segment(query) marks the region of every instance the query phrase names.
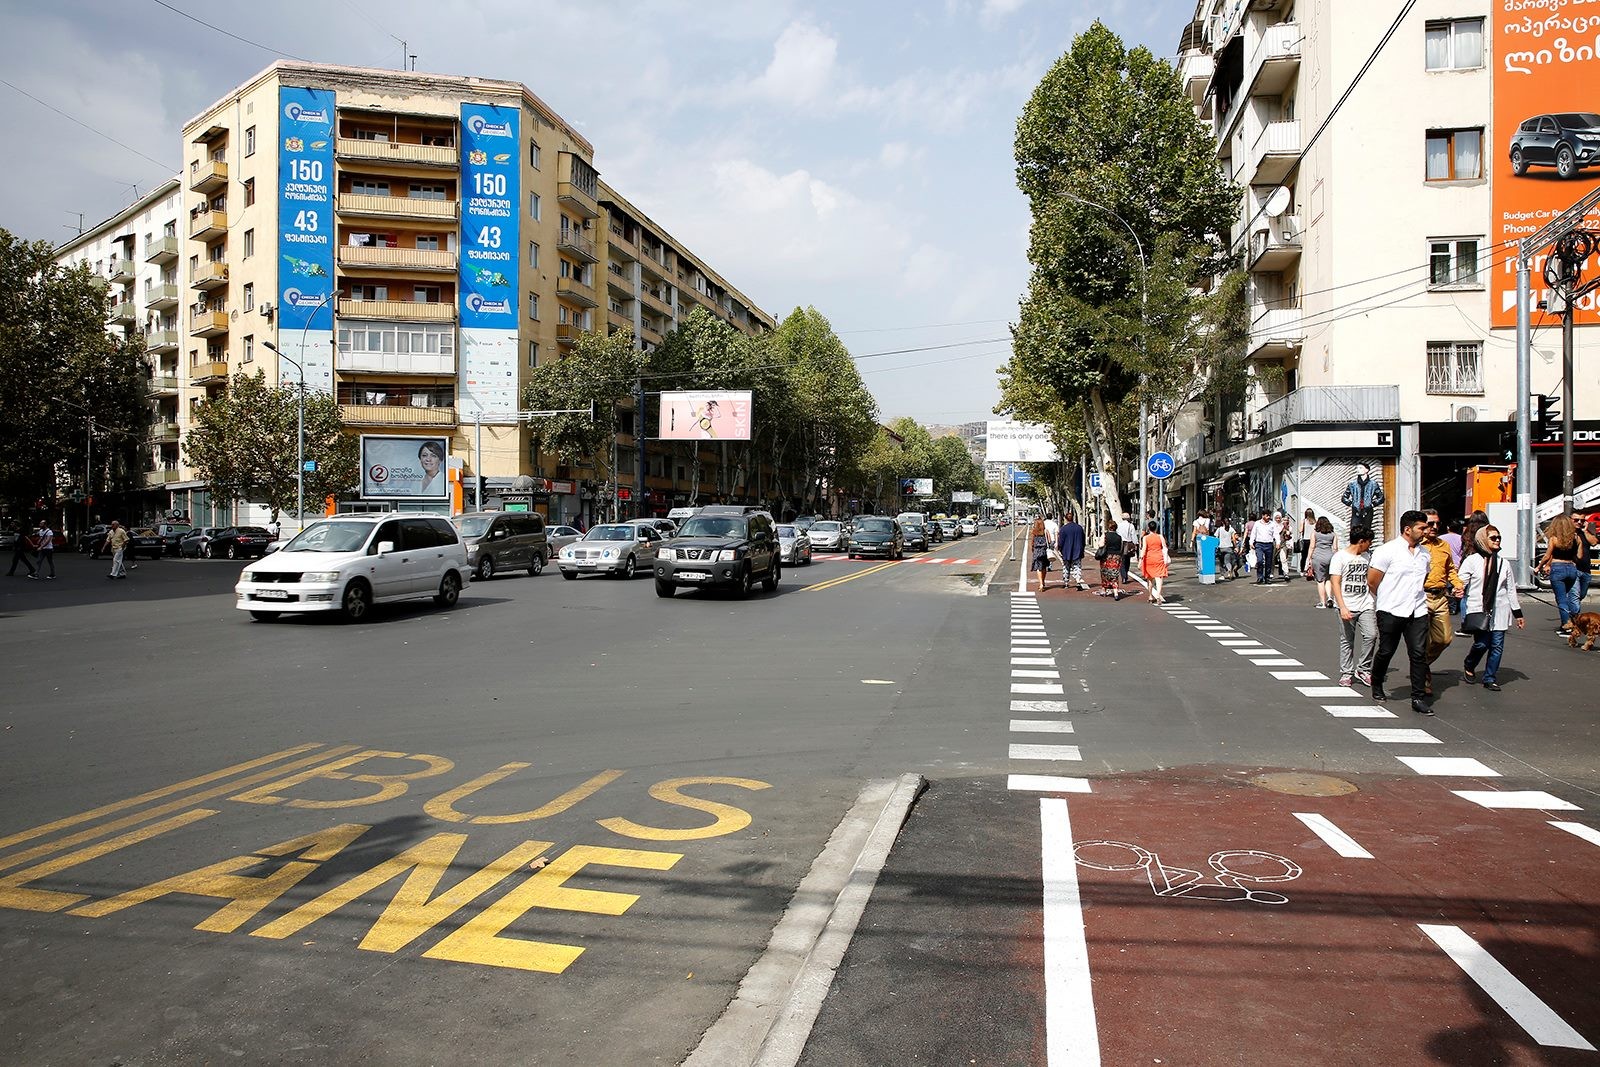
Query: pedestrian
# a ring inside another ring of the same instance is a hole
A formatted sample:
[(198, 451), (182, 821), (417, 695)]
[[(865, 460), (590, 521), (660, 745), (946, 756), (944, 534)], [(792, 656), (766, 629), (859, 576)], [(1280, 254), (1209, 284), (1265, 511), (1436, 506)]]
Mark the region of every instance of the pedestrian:
[(1313, 508), (1307, 507), (1299, 524), (1298, 537), (1296, 546), (1299, 560), (1299, 571), (1303, 574), (1308, 570), (1311, 550), (1317, 529), (1317, 518)]
[(1152, 604), (1164, 604), (1163, 585), (1169, 573), (1170, 561), (1170, 551), (1165, 537), (1160, 533), (1158, 523), (1148, 522), (1141, 549), (1141, 571), (1148, 583), (1148, 598)]
[(1082, 559), (1085, 548), (1086, 536), (1083, 527), (1076, 521), (1075, 514), (1069, 511), (1062, 522), (1058, 536), (1057, 546), (1063, 569), (1063, 583), (1081, 591), (1088, 589), (1082, 577)]
[(1427, 531), (1427, 518), (1421, 511), (1409, 510), (1401, 514), (1401, 535), (1386, 543), (1373, 553), (1368, 570), (1368, 588), (1375, 596), (1379, 639), (1372, 672), (1372, 699), (1382, 702), (1391, 699), (1384, 686), (1387, 669), (1402, 640), (1406, 647), (1409, 665), (1411, 707), (1416, 713), (1434, 715), (1426, 693), (1429, 614), (1424, 590), (1432, 557), (1422, 543)]
[(1316, 608), (1323, 609), (1335, 607), (1331, 589), (1330, 566), (1337, 547), (1337, 538), (1331, 519), (1323, 515), (1314, 522), (1306, 577), (1316, 584), (1317, 597)]
[(127, 547), (131, 539), (126, 529), (122, 527), (118, 520), (113, 519), (106, 537), (105, 546), (112, 556), (112, 564), (108, 577), (112, 579), (126, 579), (125, 555)]
[(1587, 517), (1574, 513), (1572, 516), (1576, 532), (1579, 551), (1579, 558), (1577, 564), (1577, 584), (1575, 594), (1575, 605), (1578, 612), (1582, 611), (1583, 602), (1591, 585), (1593, 567), (1597, 548), (1600, 548), (1600, 537), (1595, 536), (1594, 523)]
[(55, 533), (47, 520), (40, 522), (36, 535), (37, 573), (42, 573), (48, 564), (49, 572), (47, 579), (52, 580), (56, 579), (56, 572), (54, 564), (54, 545)]
[(1462, 560), (1463, 546), (1462, 536), (1464, 529), (1464, 520), (1458, 519), (1452, 519), (1447, 523), (1446, 532), (1440, 535), (1440, 540), (1446, 543), (1450, 548), (1454, 560), (1458, 568)]
[(1424, 513), (1429, 521), (1422, 544), (1430, 554), (1429, 572), (1424, 586), (1430, 620), (1425, 691), (1429, 696), (1433, 695), (1432, 665), (1453, 640), (1452, 618), (1455, 602), (1461, 596), (1461, 580), (1448, 546), (1439, 535), (1440, 523), (1438, 511), (1428, 508)]
[(1031, 556), (1030, 571), (1038, 575), (1040, 593), (1044, 591), (1049, 567), (1049, 557), (1051, 546), (1044, 520), (1040, 518), (1034, 521), (1030, 530), (1029, 541)]
[(1463, 675), (1468, 682), (1476, 683), (1479, 662), (1484, 666), (1482, 682), (1485, 689), (1495, 692), (1501, 691), (1497, 676), (1503, 653), (1505, 633), (1514, 620), (1518, 630), (1526, 627), (1518, 596), (1512, 568), (1500, 560), (1501, 534), (1494, 525), (1485, 525), (1476, 534), (1480, 551), (1463, 563), (1462, 574), (1465, 589), (1463, 600), (1465, 610), (1463, 627), (1473, 634), (1474, 639), (1463, 664)]
[(1552, 519), (1545, 530), (1547, 547), (1538, 567), (1548, 575), (1554, 592), (1560, 618), (1557, 635), (1569, 636), (1571, 620), (1579, 611), (1576, 595), (1578, 571), (1578, 537), (1573, 523), (1567, 515), (1561, 514)]
[(1102, 537), (1102, 543), (1096, 554), (1101, 576), (1101, 589), (1094, 595), (1111, 597), (1115, 600), (1120, 599), (1123, 552), (1123, 541), (1119, 532), (1121, 524), (1114, 526), (1108, 522)]
[(1131, 574), (1131, 565), (1138, 548), (1139, 535), (1131, 519), (1131, 513), (1124, 512), (1122, 520), (1117, 526), (1117, 532), (1121, 542), (1120, 569), (1121, 575), (1125, 577)]
[(1255, 584), (1269, 584), (1271, 580), (1271, 570), (1278, 534), (1270, 509), (1263, 509), (1259, 517), (1252, 526), (1250, 531), (1251, 547), (1254, 551), (1256, 567)]
[(1232, 581), (1237, 575), (1238, 565), (1236, 547), (1236, 536), (1231, 519), (1223, 518), (1215, 531), (1218, 542), (1218, 553), (1219, 557), (1217, 572), (1220, 580)]
[(1192, 525), (1192, 548), (1198, 558), (1201, 537), (1212, 535), (1213, 531), (1210, 512), (1203, 508), (1198, 513)]
[(1340, 618), (1340, 686), (1355, 684), (1370, 687), (1373, 682), (1371, 672), (1377, 637), (1375, 601), (1367, 582), (1373, 535), (1370, 525), (1358, 524), (1350, 529), (1351, 542), (1349, 546), (1336, 552), (1329, 565), (1334, 595)]
[(36, 579), (37, 572), (33, 562), (29, 557), (29, 548), (30, 534), (18, 529), (14, 543), (11, 564), (7, 576), (15, 576), (19, 562), (27, 571), (27, 578)]

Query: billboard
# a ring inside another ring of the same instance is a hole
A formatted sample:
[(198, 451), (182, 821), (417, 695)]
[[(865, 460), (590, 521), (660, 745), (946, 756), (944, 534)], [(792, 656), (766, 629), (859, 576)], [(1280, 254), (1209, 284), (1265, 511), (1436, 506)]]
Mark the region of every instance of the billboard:
[(975, 494), (970, 491), (958, 491), (951, 494), (951, 503), (975, 503)]
[(1048, 428), (1043, 424), (1006, 420), (987, 422), (986, 462), (1054, 462), (1060, 460), (1057, 451), (1050, 438)]
[(752, 393), (748, 391), (681, 391), (661, 393), (658, 440), (747, 440), (751, 438), (752, 414)]
[(517, 386), (520, 219), (520, 108), (465, 103), (461, 104), (461, 245), (458, 274), (458, 298), (460, 327), (458, 405), (465, 419), (481, 411), (487, 421), (509, 421), (518, 409)]
[(905, 495), (928, 496), (933, 496), (933, 480), (929, 478), (901, 478), (900, 483), (901, 493)]
[[(333, 297), (335, 218), (333, 207), (335, 94), (330, 90), (284, 86), (280, 86), (280, 138), (278, 158), (278, 250), (278, 326), (280, 351), (304, 368), (306, 388), (333, 393)], [(297, 384), (300, 375), (287, 360), (280, 360), (280, 383)]]
[[(1600, 15), (1587, 0), (1492, 0), (1491, 9), (1494, 135), (1487, 162), (1493, 195), (1488, 253), (1479, 260), (1490, 275), (1491, 326), (1516, 326), (1516, 252), (1513, 242), (1532, 234), (1600, 184), (1600, 96), (1595, 90)], [(1577, 301), (1574, 321), (1580, 325), (1600, 323), (1594, 292)], [(1532, 299), (1536, 305), (1551, 296), (1543, 281), (1541, 255), (1532, 263)], [(1600, 228), (1600, 211), (1587, 218), (1587, 229)], [(1591, 258), (1584, 271), (1591, 277), (1597, 264)]]
[(450, 498), (450, 485), (447, 471), (449, 452), (448, 440), (441, 437), (362, 435), (360, 439), (362, 499), (398, 499), (443, 502)]

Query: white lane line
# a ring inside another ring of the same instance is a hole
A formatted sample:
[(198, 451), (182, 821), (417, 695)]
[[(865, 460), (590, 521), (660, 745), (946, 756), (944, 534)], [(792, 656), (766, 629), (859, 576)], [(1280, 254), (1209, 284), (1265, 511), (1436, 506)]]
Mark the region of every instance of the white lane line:
[(1290, 667), (1303, 666), (1302, 662), (1298, 660), (1290, 658), (1267, 658), (1263, 659), (1251, 657), (1251, 661), (1258, 666), (1275, 667)]
[(1561, 821), (1551, 821), (1549, 825), (1559, 828), (1592, 844), (1600, 846), (1600, 830), (1581, 823)]
[(1378, 705), (1323, 705), (1323, 709), (1333, 716), (1343, 718), (1396, 718), (1394, 713)]
[(1507, 791), (1489, 790), (1485, 791), (1453, 790), (1454, 795), (1487, 808), (1504, 809), (1524, 809), (1549, 811), (1572, 810), (1582, 810), (1579, 806), (1542, 791)]
[(1037, 656), (1052, 652), (1047, 643), (1039, 646), (1021, 646), (1010, 648), (1010, 655), (1015, 656)]
[(1057, 670), (1033, 669), (1012, 669), (1010, 675), (1014, 678), (1059, 678), (1061, 673)]
[(1043, 909), (1042, 921), (1046, 1023), (1046, 1064), (1050, 1067), (1097, 1067), (1101, 1063), (1082, 908), (1067, 801), (1062, 798), (1040, 798)]
[(1058, 712), (1065, 713), (1069, 710), (1067, 702), (1063, 701), (1037, 700), (1011, 700), (1009, 710), (1013, 712)]
[(1053, 657), (1047, 657), (1027, 656), (1021, 657), (1013, 656), (1010, 661), (1012, 666), (1054, 666), (1056, 662)]
[(1281, 680), (1298, 681), (1327, 680), (1327, 675), (1321, 672), (1312, 670), (1277, 670), (1269, 672), (1274, 679)]
[(1011, 719), (1009, 728), (1011, 732), (1028, 733), (1074, 733), (1074, 728), (1071, 722), (1059, 720)]
[(1205, 631), (1211, 636), (1219, 638), (1248, 638), (1251, 636), (1240, 631), (1229, 629), (1220, 631)]
[(1372, 854), (1363, 848), (1347, 834), (1324, 816), (1313, 813), (1292, 813), (1305, 825), (1339, 855), (1346, 858), (1356, 858), (1373, 859)]
[(1358, 698), (1364, 695), (1354, 690), (1339, 686), (1297, 686), (1297, 690), (1304, 696), (1315, 698)]
[(1082, 761), (1080, 746), (1059, 744), (1010, 744), (1009, 749), (1009, 758), (1016, 760)]
[(1422, 729), (1402, 728), (1356, 728), (1355, 732), (1376, 743), (1425, 744), (1441, 744), (1441, 740)]
[(1265, 648), (1263, 649), (1238, 648), (1233, 650), (1240, 655), (1282, 655), (1283, 653), (1276, 649)]
[(1064, 693), (1064, 688), (1060, 684), (1038, 683), (1012, 683), (1010, 689), (1013, 694), (1021, 694), (1060, 695)]
[(1396, 756), (1395, 758), (1409, 767), (1418, 774), (1432, 776), (1483, 777), (1500, 777), (1499, 773), (1476, 759), (1460, 757), (1440, 757)]
[(1091, 789), (1089, 780), (1085, 778), (1045, 775), (1012, 774), (1008, 776), (1008, 789), (1053, 792), (1090, 793)]
[(1260, 642), (1252, 639), (1224, 639), (1218, 642), (1223, 648), (1240, 649), (1259, 649), (1264, 647)]
[(1047, 632), (1043, 626), (1033, 625), (1013, 625), (1010, 629), (1011, 635), (1043, 636)]
[(1507, 969), (1482, 948), (1480, 944), (1458, 927), (1451, 925), (1418, 924), (1420, 929), (1521, 1027), (1537, 1042), (1544, 1046), (1594, 1051), (1595, 1047), (1570, 1026)]

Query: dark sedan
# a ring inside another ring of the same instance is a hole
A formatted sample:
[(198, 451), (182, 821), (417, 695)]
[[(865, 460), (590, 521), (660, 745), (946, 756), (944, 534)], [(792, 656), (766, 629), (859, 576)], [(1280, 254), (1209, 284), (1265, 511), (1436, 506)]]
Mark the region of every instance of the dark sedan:
[(244, 558), (258, 558), (266, 554), (268, 546), (274, 539), (270, 531), (262, 527), (246, 526), (219, 529), (206, 547), (207, 558), (239, 559)]
[(130, 540), (125, 553), (129, 559), (135, 559), (142, 555), (154, 559), (159, 559), (166, 554), (166, 541), (154, 528), (137, 528), (129, 530)]
[(848, 554), (851, 559), (869, 556), (882, 556), (888, 559), (899, 559), (904, 557), (904, 546), (901, 525), (894, 519), (881, 516), (863, 516), (855, 519), (849, 541)]
[(903, 523), (902, 527), (904, 548), (912, 550), (927, 550), (929, 546), (927, 527), (919, 523)]

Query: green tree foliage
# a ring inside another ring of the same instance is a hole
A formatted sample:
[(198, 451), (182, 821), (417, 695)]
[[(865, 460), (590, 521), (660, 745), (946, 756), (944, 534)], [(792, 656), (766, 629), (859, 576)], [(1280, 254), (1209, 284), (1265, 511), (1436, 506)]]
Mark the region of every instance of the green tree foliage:
[(55, 475), (60, 463), (75, 483), (83, 479), (90, 419), (94, 424), (94, 491), (123, 490), (139, 485), (146, 464), (149, 418), (145, 397), (149, 376), (141, 340), (122, 341), (106, 334), (107, 286), (81, 266), (68, 268), (51, 261), (52, 249), (46, 242), (27, 242), (0, 228), (0, 392), (0, 436), (9, 446), (0, 451), (0, 498), (30, 504), (35, 498), (56, 499)]
[[(298, 417), (297, 388), (269, 384), (259, 370), (253, 375), (240, 373), (231, 380), (227, 391), (195, 408), (194, 424), (183, 442), (189, 462), (217, 500), (243, 500), (266, 505), (275, 520), (281, 513), (293, 514), (297, 495)], [(317, 469), (304, 475), (304, 493), (308, 513), (320, 513), (326, 495), (349, 496), (359, 480), (358, 440), (345, 430), (335, 398), (322, 392), (306, 391), (304, 458), (316, 461)]]
[(538, 365), (531, 374), (520, 399), (525, 410), (575, 410), (580, 413), (536, 418), (530, 424), (530, 434), (541, 450), (556, 455), (564, 464), (594, 457), (598, 469), (609, 470), (610, 445), (618, 428), (618, 409), (631, 394), (643, 364), (643, 355), (634, 349), (630, 332), (625, 331), (606, 336), (590, 333), (581, 333), (574, 353), (567, 358)]
[(852, 480), (859, 475), (861, 462), (877, 434), (877, 407), (847, 350), (824, 317), (814, 307), (796, 308), (764, 339), (766, 361), (780, 369), (785, 381), (787, 427), (775, 436), (775, 455), (781, 468), (792, 470), (791, 494), (803, 500), (816, 500), (823, 485)]

